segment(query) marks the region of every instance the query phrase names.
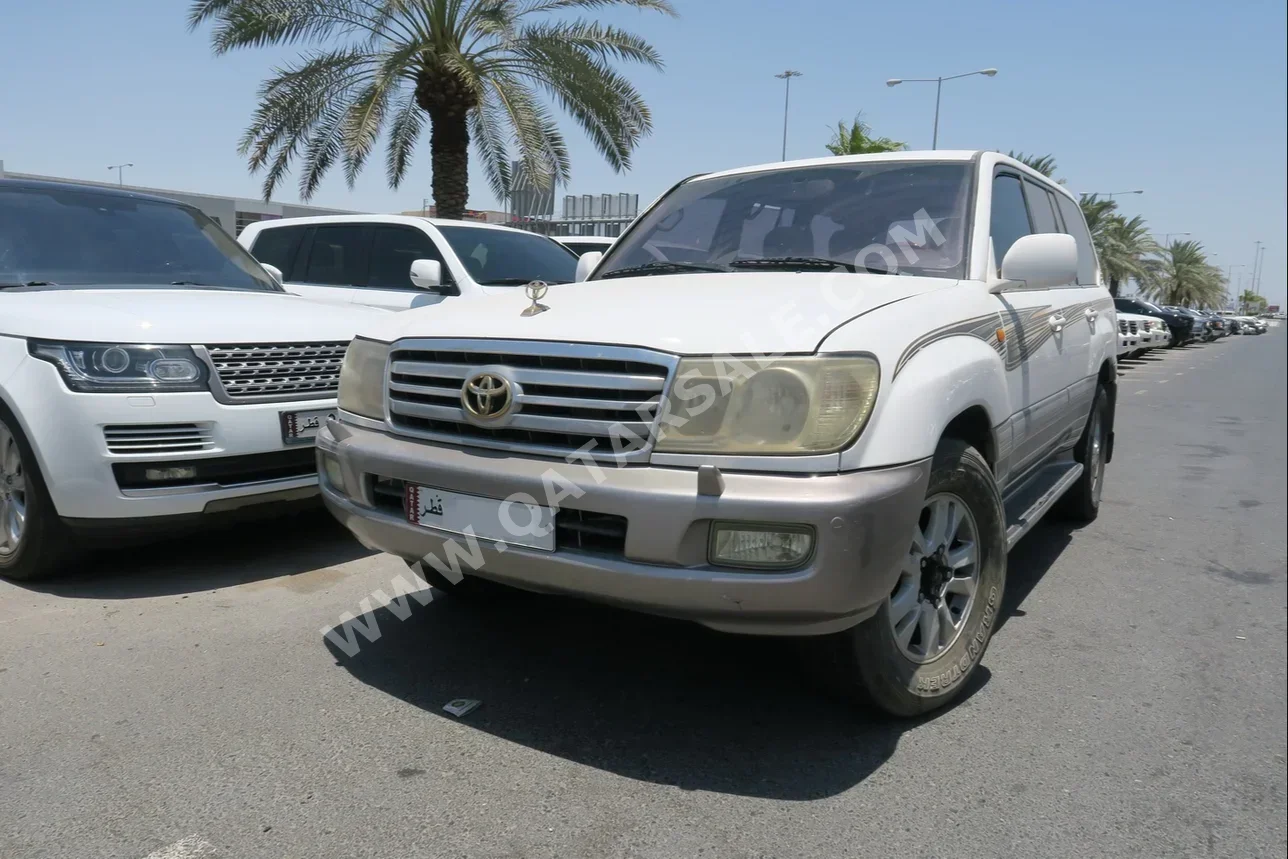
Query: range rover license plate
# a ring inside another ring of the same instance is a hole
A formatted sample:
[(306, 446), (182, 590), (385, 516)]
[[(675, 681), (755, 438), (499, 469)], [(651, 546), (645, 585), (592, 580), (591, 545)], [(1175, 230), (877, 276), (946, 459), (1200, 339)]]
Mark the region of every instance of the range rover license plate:
[(477, 538), (547, 551), (555, 550), (554, 511), (549, 508), (517, 502), (508, 502), (407, 483), (404, 501), (408, 521), (419, 526), (463, 536), (469, 527)]
[(298, 444), (312, 441), (328, 418), (336, 416), (336, 409), (318, 409), (314, 410), (280, 413), (281, 436), (284, 443), (288, 444)]

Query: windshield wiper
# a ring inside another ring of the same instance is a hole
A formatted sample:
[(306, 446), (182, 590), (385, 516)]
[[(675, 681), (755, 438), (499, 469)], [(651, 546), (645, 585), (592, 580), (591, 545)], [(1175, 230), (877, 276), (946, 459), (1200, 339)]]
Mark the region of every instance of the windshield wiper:
[(56, 282), (44, 280), (31, 280), (31, 281), (7, 283), (0, 283), (0, 288), (9, 288), (30, 287), (49, 286), (56, 287), (60, 285)]
[[(526, 285), (540, 278), (534, 278), (509, 277), (478, 282), (484, 286), (489, 286), (494, 285), (499, 286)], [(556, 280), (544, 281), (550, 285), (554, 285), (566, 283), (569, 281)]]
[(601, 279), (615, 278), (640, 274), (644, 275), (683, 272), (728, 272), (728, 268), (716, 265), (673, 261), (655, 261), (646, 264), (613, 270), (601, 275)]
[(795, 270), (831, 271), (840, 268), (850, 272), (857, 271), (854, 265), (831, 259), (817, 257), (795, 256), (785, 256), (781, 257), (753, 258), (735, 259), (729, 265), (734, 268), (765, 268)]

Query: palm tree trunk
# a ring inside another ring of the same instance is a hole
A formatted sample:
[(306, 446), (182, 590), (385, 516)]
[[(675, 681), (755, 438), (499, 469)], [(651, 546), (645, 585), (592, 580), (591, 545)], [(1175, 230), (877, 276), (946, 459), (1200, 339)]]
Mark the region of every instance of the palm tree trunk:
[(1109, 285), (1109, 290), (1114, 297), (1118, 297), (1119, 291), (1119, 279), (1111, 275)]
[(437, 217), (458, 220), (463, 218), (468, 200), (468, 153), (470, 140), (466, 111), (439, 108), (431, 111), (431, 150), (432, 188)]

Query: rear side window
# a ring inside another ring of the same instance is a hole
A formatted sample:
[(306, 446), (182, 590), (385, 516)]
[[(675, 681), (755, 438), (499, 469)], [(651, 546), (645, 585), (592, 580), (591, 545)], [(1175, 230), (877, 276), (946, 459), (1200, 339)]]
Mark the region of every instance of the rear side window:
[(257, 236), (251, 248), (252, 255), (262, 263), (276, 266), (283, 274), (283, 279), (289, 281), (293, 279), (293, 269), (302, 239), (307, 229), (303, 225), (286, 227), (263, 229)]
[(1026, 180), (1024, 184), (1035, 233), (1052, 233), (1063, 232), (1059, 225), (1050, 195), (1046, 190), (1036, 183)]
[(1063, 218), (1066, 232), (1074, 237), (1078, 250), (1078, 284), (1093, 286), (1097, 284), (1097, 261), (1094, 247), (1079, 204), (1066, 195), (1060, 194), (1056, 198)]
[(1011, 174), (999, 174), (993, 178), (990, 232), (996, 264), (1000, 273), (1001, 264), (1008, 250), (1018, 239), (1032, 233), (1020, 178)]
[(345, 286), (363, 286), (367, 281), (371, 230), (363, 225), (317, 226), (308, 253), (308, 258), (303, 277), (298, 279), (306, 283)]
[(412, 263), (419, 259), (439, 261), (443, 266), (445, 281), (450, 279), (446, 265), (433, 240), (421, 230), (405, 226), (376, 226), (373, 238), (370, 265), (370, 273), (367, 285), (374, 288), (405, 289), (416, 289), (410, 279), (410, 268)]

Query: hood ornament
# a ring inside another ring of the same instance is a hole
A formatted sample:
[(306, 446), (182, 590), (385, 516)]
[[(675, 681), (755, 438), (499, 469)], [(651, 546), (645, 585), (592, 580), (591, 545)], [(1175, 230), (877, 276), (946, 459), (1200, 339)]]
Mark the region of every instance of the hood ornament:
[(529, 317), (537, 315), (550, 309), (547, 305), (539, 304), (539, 300), (545, 296), (548, 290), (548, 283), (536, 279), (525, 286), (525, 295), (532, 301), (531, 305), (522, 311), (521, 317)]

